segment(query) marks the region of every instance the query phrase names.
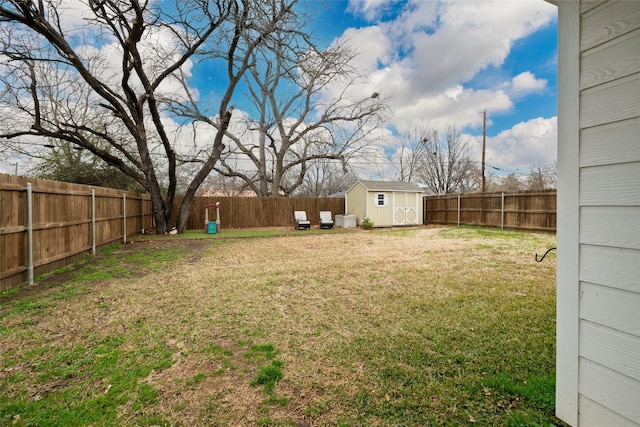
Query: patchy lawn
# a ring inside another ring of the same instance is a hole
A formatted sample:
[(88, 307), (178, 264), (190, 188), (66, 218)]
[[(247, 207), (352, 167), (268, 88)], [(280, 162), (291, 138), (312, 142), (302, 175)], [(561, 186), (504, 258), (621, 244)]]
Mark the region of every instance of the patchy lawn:
[(0, 302), (0, 425), (40, 425), (294, 426), (489, 425), (528, 426), (562, 424), (553, 417), (555, 370), (555, 252), (538, 264), (533, 256), (556, 244), (554, 235), (466, 227), (424, 228), (307, 234), (297, 232), (265, 238), (167, 239), (134, 243), (110, 248), (99, 256), (39, 281), (35, 288), (4, 295)]

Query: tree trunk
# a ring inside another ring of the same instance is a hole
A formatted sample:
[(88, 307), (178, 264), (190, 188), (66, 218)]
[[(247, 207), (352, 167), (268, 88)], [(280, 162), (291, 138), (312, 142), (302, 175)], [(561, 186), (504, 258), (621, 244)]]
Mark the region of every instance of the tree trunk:
[(211, 154), (203, 166), (198, 172), (190, 184), (185, 194), (182, 202), (180, 208), (177, 221), (177, 229), (179, 233), (183, 233), (186, 229), (187, 223), (190, 216), (195, 198), (195, 194), (202, 183), (212, 170), (219, 158), (224, 146), (222, 142), (223, 137), (229, 125), (231, 117), (231, 112), (227, 110), (225, 114), (221, 114), (221, 123), (214, 140), (213, 149)]
[(166, 211), (167, 207), (165, 204), (161, 194), (159, 190), (156, 186), (152, 185), (150, 189), (149, 189), (153, 212), (152, 212), (155, 223), (156, 229), (156, 234), (166, 234), (169, 230), (171, 214), (169, 211), (169, 222), (167, 222), (167, 213)]

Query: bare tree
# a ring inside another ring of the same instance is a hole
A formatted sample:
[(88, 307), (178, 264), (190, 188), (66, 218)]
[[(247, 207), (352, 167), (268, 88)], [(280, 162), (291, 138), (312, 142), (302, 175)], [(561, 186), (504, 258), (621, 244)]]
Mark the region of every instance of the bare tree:
[(357, 177), (353, 174), (349, 172), (345, 172), (341, 164), (335, 160), (319, 159), (308, 165), (306, 173), (302, 184), (296, 190), (294, 195), (304, 197), (325, 197), (343, 190), (345, 191), (353, 185), (357, 181)]
[[(360, 96), (352, 94), (352, 89), (359, 81), (361, 75), (349, 65), (356, 53), (339, 43), (321, 51), (305, 36), (279, 33), (271, 39), (269, 49), (256, 50), (252, 62), (256, 64), (245, 77), (248, 95), (254, 106), (254, 119), (247, 118), (238, 128), (229, 128), (227, 135), (231, 142), (222, 155), (220, 164), (215, 169), (219, 174), (241, 178), (257, 195), (274, 197), (294, 194), (298, 188), (304, 185), (310, 167), (320, 165), (322, 160), (342, 161), (342, 169), (346, 169), (347, 160), (361, 149), (382, 122), (387, 100), (379, 94)], [(328, 89), (341, 85), (340, 93), (327, 94)]]
[(246, 184), (240, 179), (232, 177), (228, 177), (221, 175), (211, 173), (204, 181), (198, 190), (198, 196), (211, 196), (211, 195), (227, 197), (239, 197), (249, 195), (254, 195), (256, 194), (247, 189)]
[(421, 158), (420, 167), (417, 177), (419, 181), (423, 183), (432, 191), (437, 194), (448, 194), (456, 192), (469, 191), (469, 185), (476, 180), (477, 168), (470, 155), (469, 141), (463, 138), (454, 125), (448, 125), (443, 140), (436, 130), (432, 130), (422, 141), (424, 145), (424, 154)]
[(555, 188), (557, 180), (557, 171), (555, 166), (547, 165), (540, 163), (538, 163), (530, 166), (529, 173), (525, 180), (526, 190), (535, 190), (540, 191)]
[(207, 114), (214, 133), (189, 183), (177, 220), (178, 231), (184, 231), (196, 190), (213, 168), (223, 150), (223, 140), (232, 116), (229, 105), (238, 84), (252, 63), (256, 49), (269, 45), (272, 34), (298, 30), (294, 6), (297, 0), (265, 0), (260, 2), (233, 0), (151, 2), (147, 0), (90, 0), (65, 7), (65, 0), (7, 0), (0, 3), (0, 52), (5, 65), (0, 69), (1, 139), (16, 145), (35, 137), (65, 141), (87, 150), (132, 178), (150, 193), (157, 232), (166, 232), (172, 225), (172, 212), (178, 181), (177, 168), (184, 162), (193, 168), (192, 158), (180, 159), (173, 135), (165, 124), (170, 117), (170, 102), (198, 99), (192, 88), (177, 82), (189, 75), (189, 67), (206, 62), (224, 71), (220, 78), (225, 84), (212, 114)]
[(437, 131), (432, 127), (425, 125), (421, 125), (411, 128), (401, 139), (398, 148), (393, 155), (393, 161), (396, 166), (396, 180), (404, 182), (413, 182), (426, 162), (428, 162), (433, 154), (427, 141), (434, 140), (437, 136)]
[(519, 191), (523, 189), (523, 182), (517, 177), (515, 173), (511, 173), (501, 179), (499, 184), (497, 187), (496, 191)]

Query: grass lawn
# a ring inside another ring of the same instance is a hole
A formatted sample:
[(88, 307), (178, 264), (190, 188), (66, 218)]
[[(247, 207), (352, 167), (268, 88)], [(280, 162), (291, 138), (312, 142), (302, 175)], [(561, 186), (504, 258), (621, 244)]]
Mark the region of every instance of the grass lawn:
[(203, 239), (158, 239), (113, 246), (96, 257), (39, 280), (33, 288), (4, 293), (0, 299), (0, 425), (35, 426), (113, 425), (166, 426), (393, 426), (472, 425), (530, 426), (562, 425), (553, 417), (555, 372), (555, 252), (538, 264), (533, 258), (555, 244), (555, 235), (464, 227), (425, 227), (408, 229), (318, 233), (298, 232), (232, 236)]

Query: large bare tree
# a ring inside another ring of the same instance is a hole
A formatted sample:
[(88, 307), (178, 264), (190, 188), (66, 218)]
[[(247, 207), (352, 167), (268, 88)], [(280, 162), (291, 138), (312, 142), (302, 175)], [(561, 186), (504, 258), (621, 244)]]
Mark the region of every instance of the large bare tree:
[(199, 109), (205, 112), (214, 131), (192, 174), (177, 220), (178, 231), (184, 231), (196, 191), (218, 161), (223, 149), (223, 139), (232, 117), (230, 104), (239, 82), (251, 66), (256, 50), (268, 46), (271, 36), (299, 30), (294, 7), (297, 0), (170, 0), (159, 2), (140, 0), (3, 0), (0, 4), (0, 54), (3, 64), (0, 68), (0, 140), (16, 145), (39, 141), (61, 140), (85, 149), (117, 168), (135, 180), (150, 193), (157, 232), (166, 232), (173, 224), (172, 212), (178, 179), (177, 169), (183, 162), (194, 168), (190, 158), (180, 158), (174, 132), (165, 124), (173, 118), (170, 102), (199, 101), (198, 93), (183, 82), (191, 75), (191, 67), (206, 65), (217, 71), (216, 76), (223, 88), (215, 103)]
[(257, 195), (274, 197), (294, 194), (298, 188), (304, 185), (311, 166), (316, 167), (322, 160), (334, 160), (333, 165), (342, 163), (344, 173), (349, 159), (369, 143), (384, 120), (388, 99), (377, 93), (360, 94), (357, 89), (361, 76), (350, 64), (356, 53), (340, 42), (321, 51), (308, 37), (279, 33), (270, 39), (269, 49), (257, 49), (253, 56), (254, 67), (245, 76), (247, 94), (253, 105), (253, 114), (235, 129), (229, 128), (227, 136), (231, 141), (215, 170), (222, 175), (240, 177)]

